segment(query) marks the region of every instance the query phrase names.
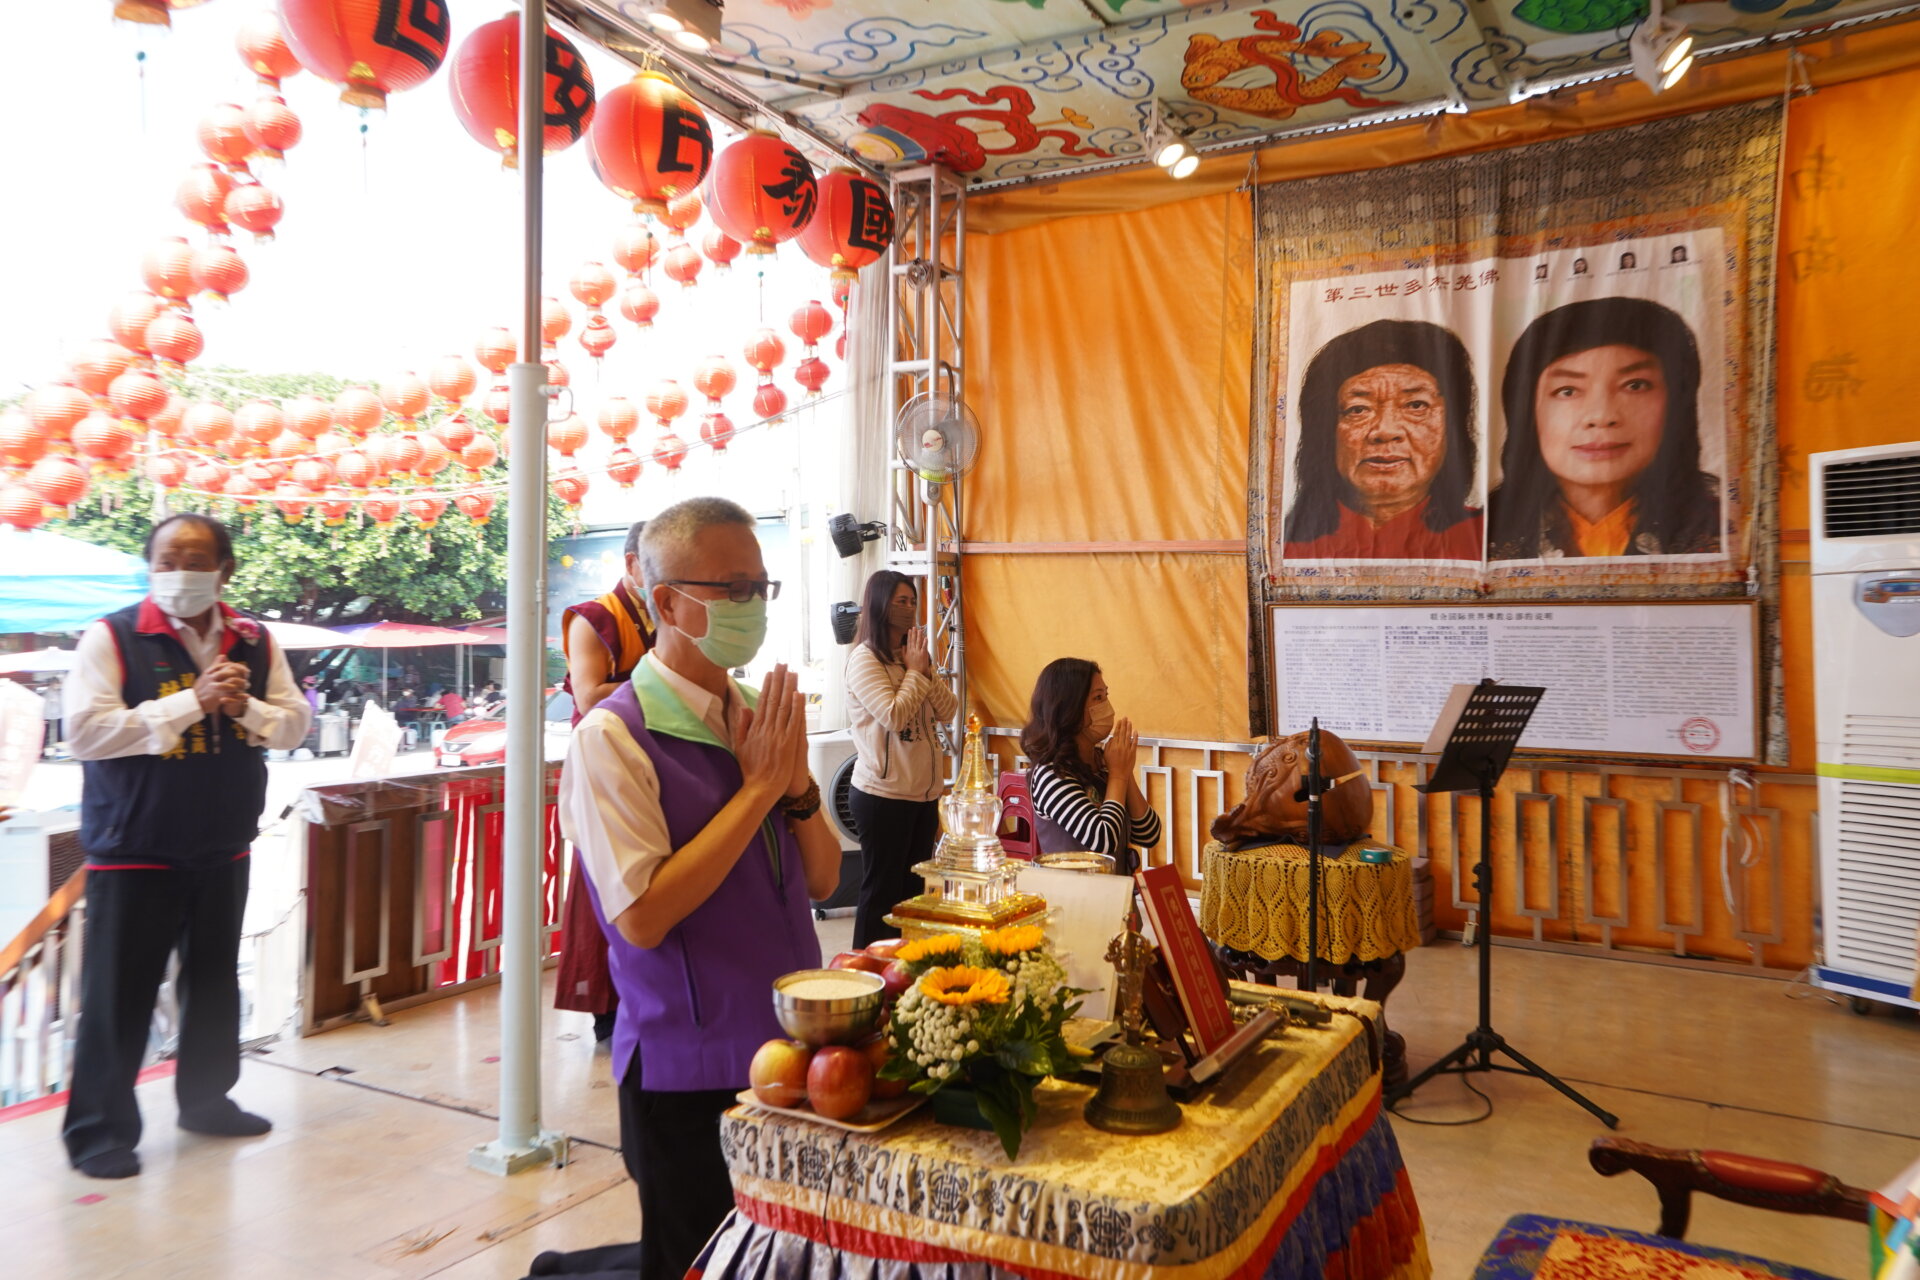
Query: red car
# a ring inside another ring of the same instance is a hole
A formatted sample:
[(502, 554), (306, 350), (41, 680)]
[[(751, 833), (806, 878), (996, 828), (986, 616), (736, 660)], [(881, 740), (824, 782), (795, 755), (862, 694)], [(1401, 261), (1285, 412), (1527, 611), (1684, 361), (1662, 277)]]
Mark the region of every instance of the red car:
[[(464, 722), (448, 730), (436, 752), (436, 762), (443, 767), (469, 767), (501, 764), (505, 760), (507, 741), (507, 724), (505, 718), (482, 718)], [(554, 748), (556, 737), (562, 745), (569, 732), (573, 706), (570, 696), (556, 686), (549, 690), (545, 710), (545, 737), (549, 747), (548, 758), (556, 758)]]

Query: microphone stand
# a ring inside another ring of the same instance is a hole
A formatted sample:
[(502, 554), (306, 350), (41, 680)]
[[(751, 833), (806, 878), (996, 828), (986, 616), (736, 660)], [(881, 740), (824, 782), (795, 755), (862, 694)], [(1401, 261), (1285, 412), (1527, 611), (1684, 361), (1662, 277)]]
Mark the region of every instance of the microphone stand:
[(1320, 729), (1316, 717), (1311, 720), (1306, 751), (1307, 765), (1306, 794), (1309, 866), (1309, 896), (1308, 955), (1306, 969), (1306, 984), (1308, 992), (1317, 994), (1318, 964), (1318, 944), (1321, 884), (1319, 847), (1322, 835), (1322, 796), (1324, 788)]

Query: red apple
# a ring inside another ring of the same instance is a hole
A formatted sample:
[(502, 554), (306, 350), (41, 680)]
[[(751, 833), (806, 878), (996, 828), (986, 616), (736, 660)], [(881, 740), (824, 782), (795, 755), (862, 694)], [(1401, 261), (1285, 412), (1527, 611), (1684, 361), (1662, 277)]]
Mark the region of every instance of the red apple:
[(834, 1045), (816, 1050), (806, 1076), (806, 1096), (814, 1111), (825, 1118), (839, 1120), (848, 1118), (860, 1111), (870, 1100), (874, 1087), (874, 1070), (866, 1054), (850, 1046)]
[(884, 962), (890, 962), (896, 958), (899, 950), (906, 945), (906, 941), (899, 937), (877, 941), (868, 945), (864, 950), (870, 956)]
[(912, 985), (913, 979), (908, 967), (903, 961), (895, 960), (887, 965), (882, 973), (884, 998), (890, 1000), (896, 998)]
[(797, 1106), (808, 1097), (809, 1067), (814, 1052), (797, 1041), (775, 1039), (765, 1043), (756, 1052), (750, 1064), (750, 1082), (756, 1098), (770, 1106), (790, 1108)]
[(842, 952), (834, 956), (826, 967), (837, 970), (852, 970), (879, 973), (886, 967), (886, 963), (862, 952)]
[(906, 1093), (910, 1082), (882, 1078), (879, 1073), (892, 1057), (891, 1045), (887, 1037), (883, 1034), (874, 1037), (858, 1046), (867, 1057), (875, 1073), (872, 1092), (873, 1098), (882, 1100), (896, 1098)]

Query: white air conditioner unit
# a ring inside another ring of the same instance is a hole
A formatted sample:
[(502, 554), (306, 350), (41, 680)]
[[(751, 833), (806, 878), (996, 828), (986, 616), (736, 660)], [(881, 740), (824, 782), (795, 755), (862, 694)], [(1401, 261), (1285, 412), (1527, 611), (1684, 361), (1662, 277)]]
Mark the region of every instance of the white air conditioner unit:
[(1817, 984), (1853, 996), (1857, 1010), (1870, 1000), (1912, 1007), (1920, 917), (1920, 442), (1811, 454), (1811, 558), (1824, 955), (1814, 971)]

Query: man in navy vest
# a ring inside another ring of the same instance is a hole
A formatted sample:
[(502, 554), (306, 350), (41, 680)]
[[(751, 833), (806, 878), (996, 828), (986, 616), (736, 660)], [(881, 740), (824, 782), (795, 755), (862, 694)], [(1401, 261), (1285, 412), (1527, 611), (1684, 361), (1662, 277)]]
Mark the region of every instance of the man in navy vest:
[(179, 951), (178, 992), (181, 1022), (175, 1081), (181, 1128), (224, 1137), (268, 1133), (269, 1121), (241, 1110), (227, 1095), (239, 1078), (240, 1001), (236, 959), (248, 886), (248, 855), (265, 801), (268, 748), (291, 749), (304, 740), (311, 714), (280, 650), (261, 624), (218, 601), (236, 565), (227, 527), (209, 517), (182, 513), (153, 526), (147, 544), (149, 597), (92, 625), (78, 643), (69, 682), (70, 750), (83, 764), (81, 841), (87, 855), (87, 915), (80, 1020), (64, 1137), (72, 1166), (91, 1177), (124, 1178), (139, 1173), (136, 1147), (143, 1127), (134, 1091), (169, 953)]
[(785, 665), (775, 667), (757, 694), (728, 675), (753, 660), (766, 634), (767, 605), (780, 586), (768, 580), (751, 515), (731, 501), (696, 497), (647, 522), (638, 554), (658, 640), (629, 677), (579, 722), (561, 781), (561, 820), (586, 869), (594, 912), (609, 943), (609, 967), (619, 1000), (611, 1055), (620, 1101), (623, 1156), (640, 1192), (642, 1280), (679, 1280), (734, 1203), (719, 1140), (719, 1118), (749, 1081), (749, 1063), (760, 1044), (783, 1035), (773, 1013), (770, 984), (781, 974), (821, 964), (809, 906), (837, 887), (841, 855), (807, 768), (804, 700)]

